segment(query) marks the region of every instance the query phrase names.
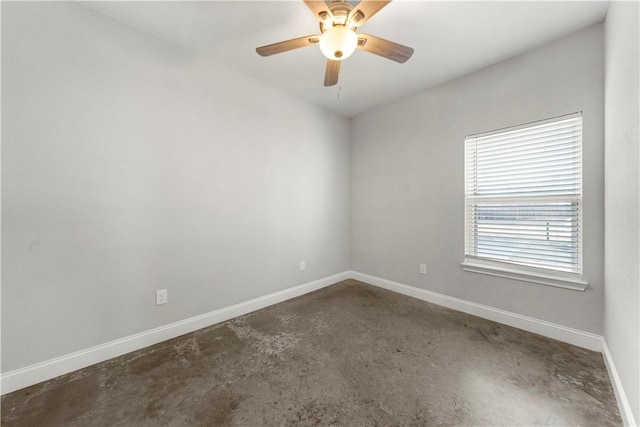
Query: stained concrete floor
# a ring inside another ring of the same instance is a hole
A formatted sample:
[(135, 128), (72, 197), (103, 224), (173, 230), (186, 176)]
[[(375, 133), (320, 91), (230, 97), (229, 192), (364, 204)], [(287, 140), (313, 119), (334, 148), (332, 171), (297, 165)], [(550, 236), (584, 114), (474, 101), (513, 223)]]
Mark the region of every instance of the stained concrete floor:
[(327, 425), (372, 426), (381, 425), (582, 425), (605, 426), (622, 424), (601, 354), (349, 280), (316, 292), (3, 396), (1, 400), (2, 426), (80, 426)]

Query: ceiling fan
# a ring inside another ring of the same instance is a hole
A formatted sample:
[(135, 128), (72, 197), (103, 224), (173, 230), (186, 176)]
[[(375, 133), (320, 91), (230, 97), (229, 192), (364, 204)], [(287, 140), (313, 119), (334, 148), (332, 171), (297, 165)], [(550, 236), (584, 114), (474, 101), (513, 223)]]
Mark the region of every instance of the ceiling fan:
[(361, 0), (355, 7), (344, 0), (332, 0), (328, 3), (322, 0), (303, 0), (319, 21), (321, 34), (301, 37), (259, 47), (255, 50), (260, 56), (268, 56), (299, 48), (315, 45), (319, 45), (322, 52), (327, 58), (324, 86), (334, 86), (338, 81), (341, 61), (347, 58), (357, 49), (366, 51), (400, 63), (406, 62), (414, 52), (413, 48), (370, 35), (355, 33), (361, 26), (392, 0)]

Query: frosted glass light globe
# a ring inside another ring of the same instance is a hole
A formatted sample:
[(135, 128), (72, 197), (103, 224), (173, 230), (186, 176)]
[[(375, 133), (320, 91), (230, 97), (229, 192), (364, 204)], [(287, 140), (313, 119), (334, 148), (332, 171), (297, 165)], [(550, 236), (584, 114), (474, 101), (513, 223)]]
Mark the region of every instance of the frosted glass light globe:
[(322, 52), (328, 59), (340, 61), (349, 57), (356, 50), (358, 39), (356, 33), (352, 30), (344, 26), (334, 26), (324, 32), (320, 38), (320, 48)]

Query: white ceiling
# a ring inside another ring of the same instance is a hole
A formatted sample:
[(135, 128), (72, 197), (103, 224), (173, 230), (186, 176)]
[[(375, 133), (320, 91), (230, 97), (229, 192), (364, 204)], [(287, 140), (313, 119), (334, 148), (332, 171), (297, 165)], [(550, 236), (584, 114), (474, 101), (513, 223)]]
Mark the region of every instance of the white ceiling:
[(497, 2), (419, 1), (397, 0), (388, 5), (361, 28), (361, 32), (371, 34), (413, 47), (416, 52), (406, 64), (399, 64), (363, 51), (357, 51), (343, 63), (338, 86), (323, 87), (325, 60), (317, 46), (295, 50), (269, 57), (260, 57), (254, 50), (259, 46), (319, 32), (317, 20), (302, 1), (264, 1), (127, 1), (81, 2), (87, 6), (178, 46), (207, 57), (256, 79), (348, 117), (352, 117), (378, 106), (426, 89), (516, 55), (604, 20), (609, 2), (599, 1), (501, 1)]

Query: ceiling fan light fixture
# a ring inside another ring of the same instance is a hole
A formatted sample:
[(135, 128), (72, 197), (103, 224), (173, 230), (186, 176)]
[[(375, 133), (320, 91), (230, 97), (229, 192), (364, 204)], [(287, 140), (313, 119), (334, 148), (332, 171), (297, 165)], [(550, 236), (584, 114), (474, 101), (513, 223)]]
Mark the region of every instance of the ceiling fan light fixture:
[(328, 59), (340, 61), (349, 57), (356, 49), (358, 41), (358, 37), (354, 31), (346, 26), (337, 25), (328, 29), (321, 35), (319, 44), (322, 52)]
[(413, 54), (412, 48), (377, 37), (361, 33), (356, 34), (357, 30), (392, 0), (360, 0), (354, 5), (355, 0), (303, 0), (305, 4), (310, 10), (319, 22), (320, 36), (315, 34), (274, 43), (256, 48), (256, 52), (262, 56), (268, 56), (309, 46), (319, 45), (322, 53), (327, 58), (326, 63), (324, 86), (334, 86), (338, 81), (341, 61), (351, 56), (356, 48), (401, 63), (406, 62)]

